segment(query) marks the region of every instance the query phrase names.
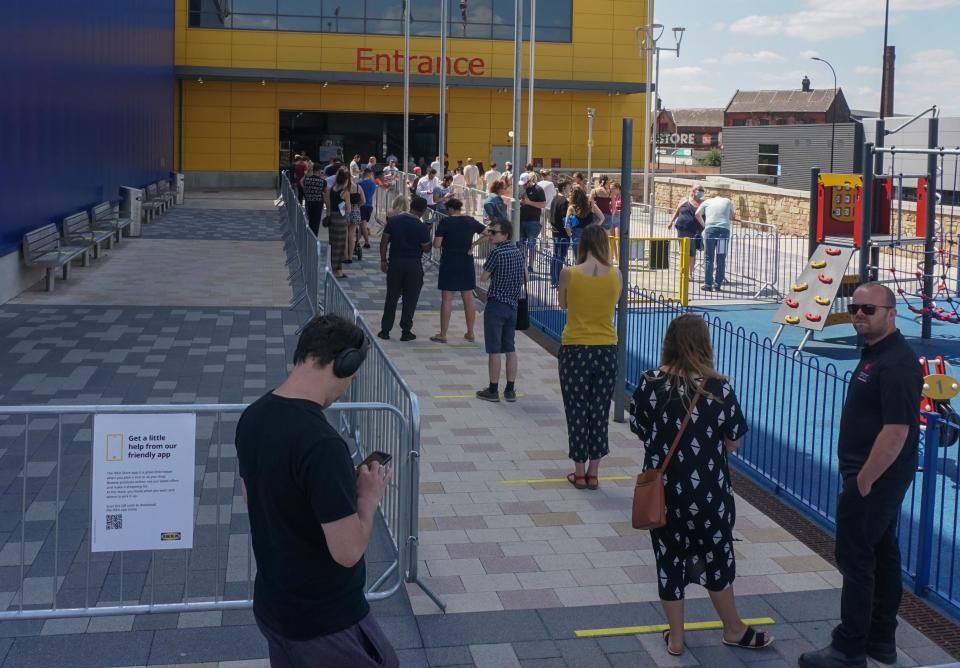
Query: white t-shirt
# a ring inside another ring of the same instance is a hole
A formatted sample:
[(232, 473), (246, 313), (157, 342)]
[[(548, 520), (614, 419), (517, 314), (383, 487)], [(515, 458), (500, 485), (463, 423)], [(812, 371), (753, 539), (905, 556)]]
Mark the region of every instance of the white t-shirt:
[(472, 188), (476, 187), (479, 177), (479, 171), (475, 164), (467, 164), (463, 170), (464, 177), (467, 185)]
[(464, 175), (460, 173), (458, 173), (453, 176), (452, 185), (462, 188), (466, 185), (466, 180)]
[(358, 179), (360, 175), (360, 171), (359, 164), (355, 161), (351, 161), (349, 168), (351, 176), (354, 180)]
[(542, 180), (536, 184), (543, 190), (545, 197), (545, 209), (549, 209), (552, 201), (556, 197), (557, 192), (555, 184), (549, 180)]
[(416, 188), (416, 195), (425, 198), (429, 206), (435, 204), (434, 195), (435, 189), (440, 188), (442, 183), (436, 178), (431, 179), (427, 176), (422, 176), (418, 182)]
[(436, 160), (431, 163), (430, 167), (435, 170), (436, 170), (437, 174), (443, 174), (443, 164), (439, 161)]
[(495, 169), (491, 169), (485, 173), (484, 177), (487, 189), (489, 190), (490, 185), (501, 177), (501, 173)]
[(732, 203), (730, 199), (718, 196), (709, 198), (702, 203), (697, 210), (704, 218), (704, 222), (705, 228), (714, 227), (729, 229), (731, 222)]
[(392, 183), (394, 180), (398, 171), (396, 167), (389, 165), (383, 169), (383, 174), (388, 183)]

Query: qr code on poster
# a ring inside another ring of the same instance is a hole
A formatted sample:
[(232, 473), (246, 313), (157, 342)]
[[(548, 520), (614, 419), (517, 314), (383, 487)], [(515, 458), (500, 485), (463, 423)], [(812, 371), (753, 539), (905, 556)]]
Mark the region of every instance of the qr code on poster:
[(118, 530), (122, 529), (123, 515), (121, 514), (107, 514), (106, 517), (106, 530)]

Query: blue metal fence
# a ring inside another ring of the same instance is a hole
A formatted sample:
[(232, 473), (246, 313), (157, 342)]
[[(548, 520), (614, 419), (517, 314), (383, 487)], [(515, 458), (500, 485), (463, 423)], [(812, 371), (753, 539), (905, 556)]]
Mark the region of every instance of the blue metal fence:
[[(717, 369), (731, 379), (751, 428), (733, 459), (738, 468), (764, 484), (830, 531), (835, 528), (836, 500), (841, 486), (836, 453), (841, 411), (851, 372), (842, 373), (832, 364), (821, 365), (817, 358), (802, 354), (720, 319), (703, 313), (712, 337)], [(920, 466), (902, 507), (899, 530), (904, 575), (919, 596), (929, 596), (955, 615), (960, 615), (960, 534), (956, 525), (960, 503), (957, 447), (925, 447), (926, 443), (939, 444), (942, 422), (937, 415), (927, 415), (927, 428), (921, 439)], [(660, 364), (660, 347), (670, 321), (690, 310), (671, 300), (630, 287), (627, 332), (627, 387), (632, 390), (641, 373)], [(550, 267), (557, 260), (549, 253), (538, 253), (528, 286), (530, 322), (556, 340), (560, 339), (567, 315), (559, 306)]]

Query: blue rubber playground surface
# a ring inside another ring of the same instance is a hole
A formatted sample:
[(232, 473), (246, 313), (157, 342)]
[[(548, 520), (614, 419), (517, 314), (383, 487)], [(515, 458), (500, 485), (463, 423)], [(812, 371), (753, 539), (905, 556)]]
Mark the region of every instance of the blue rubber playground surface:
[[(808, 343), (800, 356), (794, 354), (804, 332), (788, 327), (775, 348), (769, 344), (778, 327), (771, 322), (776, 304), (745, 304), (690, 309), (708, 315), (718, 369), (731, 378), (751, 428), (735, 460), (740, 469), (757, 478), (818, 522), (832, 529), (839, 486), (836, 453), (841, 411), (848, 379), (860, 358), (852, 325), (830, 326)], [(960, 537), (957, 532), (958, 496), (958, 445), (938, 449), (936, 502), (934, 506), (931, 587), (955, 615), (960, 613)], [(633, 387), (642, 372), (659, 364), (660, 346), (670, 321), (683, 310), (665, 302), (636, 299), (628, 323), (626, 380)], [(919, 356), (943, 356), (960, 375), (960, 325), (933, 322), (933, 338), (921, 340), (920, 320), (901, 305), (898, 326)], [(900, 535), (905, 571), (913, 578), (917, 571), (920, 524), (920, 483), (923, 476), (919, 472), (902, 508)], [(566, 316), (547, 294), (540, 295), (531, 290), (530, 319), (552, 337), (559, 339)]]

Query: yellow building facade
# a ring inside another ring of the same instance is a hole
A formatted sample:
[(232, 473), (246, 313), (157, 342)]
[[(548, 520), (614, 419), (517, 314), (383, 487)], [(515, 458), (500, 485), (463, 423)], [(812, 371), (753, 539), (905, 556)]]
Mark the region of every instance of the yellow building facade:
[[(283, 28), (297, 27), (296, 18), (255, 17), (265, 28), (200, 27), (203, 3), (193, 0), (177, 0), (176, 46), (177, 96), (176, 161), (191, 183), (202, 185), (267, 185), (282, 166), (282, 149), (291, 147), (281, 122), (294, 123), (304, 114), (336, 114), (341, 126), (353, 114), (403, 114), (403, 36), (331, 32), (299, 32)], [(634, 29), (646, 22), (647, 0), (570, 0), (570, 41), (536, 42), (533, 158), (545, 167), (583, 168), (587, 165), (588, 107), (595, 108), (592, 160), (594, 168), (619, 168), (623, 117), (634, 117), (635, 164), (641, 164), (644, 107), (647, 103), (646, 68)], [(448, 80), (446, 149), (452, 166), (469, 157), (488, 165), (511, 144), (513, 40), (456, 37), (455, 30), (448, 41)], [(410, 113), (428, 118), (439, 113), (439, 38), (415, 35), (411, 40)], [(376, 158), (401, 154), (401, 148), (385, 131)], [(520, 137), (526, 145), (527, 90), (524, 86)], [(342, 147), (348, 161), (354, 151), (347, 140)], [(540, 1), (537, 12), (549, 11), (549, 3)], [(528, 55), (526, 42), (523, 55), (526, 82)], [(413, 17), (424, 1), (413, 0)], [(424, 157), (433, 160), (435, 149)]]

